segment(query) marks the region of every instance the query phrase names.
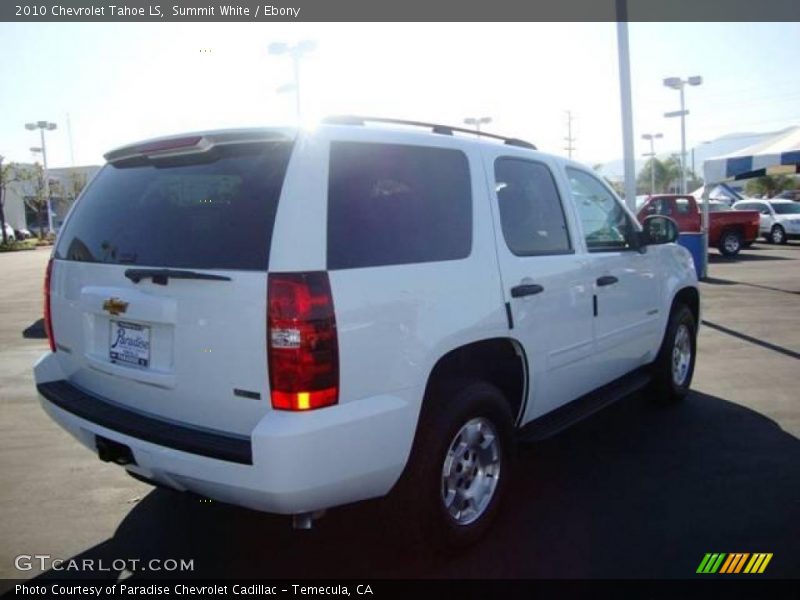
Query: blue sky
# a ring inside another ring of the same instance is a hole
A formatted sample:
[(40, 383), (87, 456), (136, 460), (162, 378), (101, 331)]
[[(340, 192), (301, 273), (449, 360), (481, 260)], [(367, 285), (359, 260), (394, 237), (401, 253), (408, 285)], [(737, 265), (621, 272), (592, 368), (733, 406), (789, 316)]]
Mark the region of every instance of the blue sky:
[[(303, 113), (308, 120), (329, 114), (356, 113), (458, 123), (467, 115), (491, 115), (494, 121), (489, 129), (533, 141), (544, 150), (563, 155), (567, 108), (573, 112), (576, 158), (589, 163), (610, 161), (622, 156), (615, 24), (452, 24), (172, 23), (60, 24), (2, 23), (0, 31), (0, 153), (10, 160), (31, 161), (30, 146), (38, 145), (38, 136), (24, 129), (24, 122), (45, 119), (59, 123), (59, 130), (48, 134), (49, 163), (54, 167), (71, 164), (65, 114), (70, 113), (76, 164), (102, 163), (102, 154), (115, 146), (148, 137), (194, 129), (286, 123), (294, 118), (294, 98), (275, 90), (292, 79), (288, 59), (267, 55), (270, 42), (315, 39), (319, 49), (304, 61), (302, 71)], [(678, 93), (662, 86), (663, 77), (703, 75), (704, 85), (687, 89), (687, 134), (689, 146), (729, 133), (774, 130), (800, 123), (800, 23), (630, 23), (636, 156), (648, 150), (639, 137), (644, 132), (663, 132), (657, 151), (679, 149), (679, 120), (662, 118), (665, 111), (678, 109)]]

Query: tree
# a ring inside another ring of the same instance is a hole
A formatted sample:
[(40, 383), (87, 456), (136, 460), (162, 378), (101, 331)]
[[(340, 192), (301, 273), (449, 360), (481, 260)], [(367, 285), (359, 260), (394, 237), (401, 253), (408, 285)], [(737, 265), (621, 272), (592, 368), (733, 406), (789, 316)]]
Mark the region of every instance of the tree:
[(40, 239), (44, 239), (45, 218), (48, 202), (44, 179), (44, 172), (42, 167), (39, 163), (35, 163), (32, 167), (19, 171), (19, 180), (29, 183), (29, 187), (30, 195), (26, 194), (25, 199), (25, 204), (33, 210), (37, 216), (39, 228), (39, 235)]
[(7, 233), (5, 226), (5, 215), (4, 210), (5, 192), (7, 180), (10, 173), (9, 169), (11, 165), (3, 166), (3, 157), (0, 155), (0, 229), (2, 229), (2, 244), (4, 245), (8, 243)]
[(9, 163), (3, 166), (3, 157), (0, 157), (0, 221), (2, 232), (2, 243), (6, 244), (8, 240), (5, 228), (5, 207), (6, 191), (9, 184), (15, 182), (24, 180), (23, 172), (19, 165), (15, 163)]
[(68, 202), (69, 207), (76, 200), (87, 183), (87, 178), (86, 174), (78, 171), (71, 171), (68, 176), (68, 180), (65, 191), (65, 198)]
[(679, 160), (674, 157), (670, 157), (663, 161), (653, 157), (646, 163), (644, 168), (641, 170), (637, 179), (637, 190), (641, 193), (650, 193), (651, 189), (651, 171), (654, 173), (655, 193), (668, 193), (679, 189), (681, 174)]
[(745, 192), (751, 196), (764, 196), (771, 198), (788, 189), (793, 189), (795, 184), (793, 178), (784, 175), (764, 176), (748, 180), (745, 186)]

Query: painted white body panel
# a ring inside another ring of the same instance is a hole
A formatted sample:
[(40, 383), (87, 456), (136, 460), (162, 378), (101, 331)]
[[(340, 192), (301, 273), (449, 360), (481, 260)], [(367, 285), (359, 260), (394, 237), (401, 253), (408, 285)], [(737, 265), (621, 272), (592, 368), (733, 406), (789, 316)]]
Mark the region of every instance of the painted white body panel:
[[(326, 270), (328, 158), (331, 140), (418, 145), (460, 149), (467, 157), (472, 185), (473, 234), (471, 255), (461, 260), (329, 271), (338, 335), (340, 375), (339, 405), (302, 413), (275, 411), (270, 408), (266, 350), (266, 272), (212, 271), (233, 278), (230, 282), (170, 281), (168, 286), (126, 280), (123, 266), (57, 261), (53, 276), (52, 313), (59, 351), (41, 358), (34, 369), (37, 384), (64, 379), (131, 409), (186, 424), (251, 436), (253, 465), (236, 464), (158, 446), (90, 423), (41, 399), (47, 413), (91, 450), (97, 434), (130, 446), (138, 465), (129, 469), (161, 483), (231, 503), (279, 513), (302, 513), (387, 494), (402, 473), (411, 449), (428, 378), (439, 360), (454, 349), (483, 339), (506, 338), (516, 342), (527, 359), (525, 408), (518, 425), (532, 420), (652, 360), (661, 344), (672, 300), (680, 288), (698, 287), (688, 251), (675, 245), (650, 247), (643, 252), (587, 253), (563, 168), (581, 166), (534, 151), (475, 139), (393, 129), (351, 126), (325, 126), (298, 136), (278, 205), (270, 255), (270, 273)], [(563, 202), (574, 254), (520, 257), (509, 252), (500, 230), (492, 167), (498, 156), (514, 156), (543, 162), (552, 170)], [(150, 324), (155, 343), (149, 371), (112, 364), (107, 359), (108, 316), (101, 303), (112, 295), (130, 303), (126, 317)], [(529, 282), (545, 286), (544, 294), (511, 299), (510, 287)], [(598, 290), (595, 279), (608, 273), (617, 277), (620, 283)], [(234, 396), (233, 388), (258, 391), (260, 401)], [(597, 318), (592, 314), (595, 293), (601, 310)], [(509, 303), (514, 326), (510, 330), (505, 303)]]
[[(124, 276), (125, 266), (55, 260), (51, 290), (53, 325), (59, 347), (56, 357), (70, 382), (135, 410), (193, 425), (237, 433), (249, 433), (267, 409), (268, 404), (233, 395), (234, 388), (267, 392), (265, 333), (266, 321), (266, 276), (262, 273), (231, 271), (213, 271), (231, 277), (231, 281), (214, 282), (172, 279), (165, 287), (144, 279), (136, 285)], [(151, 343), (151, 366), (147, 369), (112, 363), (109, 358), (110, 319), (140, 323), (150, 327)], [(104, 301), (113, 297), (129, 303), (126, 313), (111, 317), (102, 307)]]
[[(417, 416), (414, 408), (422, 391), (414, 387), (392, 394), (386, 394), (307, 413), (268, 412), (250, 432), (253, 452), (253, 465), (245, 465), (214, 459), (161, 446), (111, 430), (75, 416), (40, 397), (41, 404), (50, 417), (90, 450), (95, 451), (95, 436), (100, 435), (130, 447), (137, 464), (126, 468), (149, 479), (181, 491), (190, 491), (216, 500), (274, 513), (289, 514), (312, 511), (386, 494), (400, 475), (405, 465), (409, 434), (413, 436)], [(33, 370), (38, 384), (67, 378), (54, 353), (43, 355)]]

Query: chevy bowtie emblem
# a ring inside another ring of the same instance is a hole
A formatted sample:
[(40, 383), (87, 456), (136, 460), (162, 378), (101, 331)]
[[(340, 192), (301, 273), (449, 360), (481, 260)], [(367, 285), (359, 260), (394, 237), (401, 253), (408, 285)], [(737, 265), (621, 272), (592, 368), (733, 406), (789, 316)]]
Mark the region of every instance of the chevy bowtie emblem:
[(106, 311), (113, 315), (118, 315), (122, 313), (125, 313), (129, 304), (118, 298), (113, 298), (113, 297), (104, 301), (102, 308)]

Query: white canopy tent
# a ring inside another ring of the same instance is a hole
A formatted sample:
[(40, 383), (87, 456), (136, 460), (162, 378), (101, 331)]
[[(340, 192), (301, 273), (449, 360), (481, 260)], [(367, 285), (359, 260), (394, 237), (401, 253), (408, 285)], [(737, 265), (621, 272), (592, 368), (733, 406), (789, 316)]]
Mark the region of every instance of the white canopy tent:
[(800, 173), (800, 125), (787, 129), (770, 139), (727, 155), (706, 160), (703, 164), (704, 179), (705, 183), (703, 197), (703, 228), (706, 248), (702, 272), (704, 277), (707, 276), (708, 253), (708, 192), (717, 184), (727, 181), (746, 179), (776, 174), (791, 174)]
[(800, 125), (788, 129), (768, 140), (728, 155), (707, 160), (703, 163), (704, 179), (708, 186), (727, 181), (745, 179), (762, 176), (766, 174), (797, 173), (800, 162)]

